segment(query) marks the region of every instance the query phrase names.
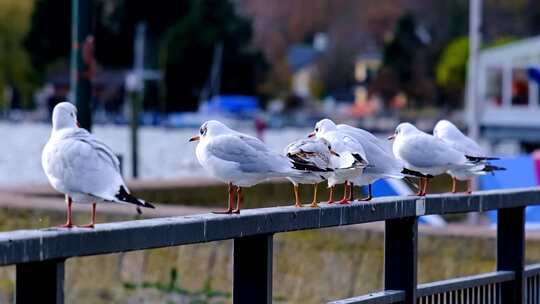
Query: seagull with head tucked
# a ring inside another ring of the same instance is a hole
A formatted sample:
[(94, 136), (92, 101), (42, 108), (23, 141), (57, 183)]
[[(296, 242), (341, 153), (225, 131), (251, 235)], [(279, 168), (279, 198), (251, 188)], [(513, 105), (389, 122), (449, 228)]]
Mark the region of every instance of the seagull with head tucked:
[[(372, 184), (379, 179), (388, 178), (402, 179), (406, 177), (429, 177), (419, 172), (405, 168), (403, 162), (397, 159), (389, 148), (379, 139), (369, 132), (365, 130), (344, 124), (339, 124), (336, 129), (351, 136), (361, 143), (366, 153), (367, 161), (369, 162), (369, 166), (365, 168), (363, 174), (350, 181), (352, 188), (356, 185), (361, 186), (368, 185), (368, 196), (360, 200), (367, 201), (372, 200)], [(354, 191), (351, 188), (351, 200)]]
[[(403, 161), (407, 168), (420, 172), (425, 175), (439, 175), (451, 170), (473, 170), (478, 165), (467, 158), (465, 154), (453, 148), (440, 139), (419, 130), (413, 125), (409, 123), (401, 123), (395, 130), (395, 134), (389, 137), (390, 140), (394, 139), (393, 150), (395, 157)], [(427, 193), (428, 179), (424, 177), (420, 178), (419, 191), (417, 194), (423, 196)]]
[(285, 155), (294, 162), (299, 163), (303, 163), (317, 169), (307, 172), (301, 176), (287, 178), (293, 183), (293, 188), (295, 196), (295, 207), (301, 207), (299, 195), (299, 184), (314, 184), (314, 191), (313, 200), (310, 206), (313, 207), (318, 207), (317, 196), (317, 188), (319, 183), (328, 179), (329, 174), (334, 171), (331, 167), (330, 159), (332, 155), (339, 157), (339, 154), (332, 150), (331, 144), (326, 140), (322, 138), (309, 138), (305, 139), (299, 139), (289, 144), (284, 150)]
[(50, 138), (44, 148), (42, 154), (42, 165), (47, 178), (54, 189), (65, 194), (67, 206), (67, 221), (62, 227), (73, 227), (71, 211), (72, 202), (92, 205), (92, 215), (90, 224), (81, 227), (93, 228), (95, 224), (96, 203), (116, 203), (129, 204), (149, 208), (155, 208), (151, 204), (131, 195), (121, 175), (119, 160), (109, 147), (97, 139), (85, 129), (80, 128), (77, 119), (77, 108), (69, 102), (61, 102), (55, 106), (52, 116), (52, 130)]
[(334, 171), (329, 175), (328, 182), (330, 189), (330, 195), (328, 203), (333, 203), (333, 194), (336, 184), (344, 183), (344, 194), (343, 199), (338, 203), (343, 204), (350, 204), (349, 194), (351, 190), (349, 182), (363, 174), (364, 169), (369, 165), (363, 146), (353, 137), (345, 133), (338, 130), (336, 124), (329, 119), (323, 119), (316, 123), (314, 131), (309, 135), (310, 137), (323, 138), (331, 144), (333, 150), (341, 156), (331, 156), (331, 163)]
[(456, 180), (467, 181), (467, 193), (472, 193), (472, 177), (479, 175), (484, 175), (495, 171), (506, 170), (505, 168), (492, 165), (486, 161), (499, 159), (498, 158), (486, 156), (486, 155), (482, 148), (473, 140), (462, 133), (454, 124), (447, 120), (440, 120), (436, 125), (433, 131), (434, 136), (440, 139), (453, 148), (464, 154), (471, 161), (479, 162), (479, 165), (473, 168), (469, 168), (449, 170), (447, 173), (452, 177), (452, 193), (456, 193)]
[[(228, 208), (223, 212), (215, 212), (228, 214), (233, 213), (240, 213), (242, 198), (242, 187), (249, 187), (272, 178), (301, 176), (307, 173), (306, 171), (313, 169), (309, 164), (299, 163), (269, 149), (263, 142), (256, 138), (233, 130), (217, 120), (211, 120), (202, 124), (199, 131), (199, 135), (191, 137), (190, 141), (198, 141), (196, 149), (196, 155), (199, 162), (210, 174), (228, 184)], [(236, 207), (233, 211), (234, 189), (237, 194)]]

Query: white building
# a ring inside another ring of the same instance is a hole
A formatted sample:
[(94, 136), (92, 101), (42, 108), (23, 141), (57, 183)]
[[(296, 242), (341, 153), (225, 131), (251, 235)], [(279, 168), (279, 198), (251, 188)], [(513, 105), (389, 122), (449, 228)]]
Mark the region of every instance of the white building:
[(481, 129), (482, 135), (492, 141), (515, 139), (522, 143), (540, 144), (540, 106), (539, 102), (540, 64), (540, 36), (501, 46), (481, 51), (479, 58), (479, 91), (481, 115)]

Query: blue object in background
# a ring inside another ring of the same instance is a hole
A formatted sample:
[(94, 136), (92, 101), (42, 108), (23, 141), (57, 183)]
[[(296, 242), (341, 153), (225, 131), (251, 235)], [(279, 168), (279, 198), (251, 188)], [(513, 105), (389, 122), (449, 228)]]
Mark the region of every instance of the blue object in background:
[(531, 67), (533, 66), (527, 68), (527, 70), (528, 78), (534, 81), (538, 84), (540, 84), (540, 68), (538, 67)]
[[(507, 171), (497, 171), (495, 175), (488, 175), (480, 177), (480, 187), (482, 190), (501, 189), (528, 187), (533, 187), (538, 185), (536, 174), (537, 167), (531, 155), (523, 155), (521, 156), (506, 158), (496, 161), (495, 165), (505, 167)], [(526, 228), (540, 228), (540, 206), (531, 206), (526, 208)], [(497, 211), (491, 211), (487, 213), (490, 220), (494, 225), (497, 220)]]
[(260, 108), (259, 103), (257, 98), (252, 96), (236, 95), (218, 95), (220, 96), (215, 96), (209, 101), (208, 101), (204, 107), (204, 111), (213, 112), (227, 112), (233, 114), (247, 114), (256, 113)]

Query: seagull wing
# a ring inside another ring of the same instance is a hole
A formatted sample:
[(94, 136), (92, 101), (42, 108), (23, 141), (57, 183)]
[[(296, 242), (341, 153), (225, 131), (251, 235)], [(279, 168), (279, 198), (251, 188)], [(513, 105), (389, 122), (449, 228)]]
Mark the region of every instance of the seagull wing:
[(258, 139), (249, 136), (234, 134), (216, 136), (207, 145), (208, 152), (213, 156), (225, 161), (235, 163), (241, 171), (248, 173), (260, 173), (285, 172), (292, 169), (292, 164), (286, 157), (272, 151)]
[(400, 151), (399, 153), (401, 158), (413, 166), (418, 167), (442, 167), (452, 165), (461, 165), (466, 166), (467, 162), (465, 156), (442, 141), (432, 136), (425, 135), (418, 135), (407, 138), (407, 142), (400, 147)]

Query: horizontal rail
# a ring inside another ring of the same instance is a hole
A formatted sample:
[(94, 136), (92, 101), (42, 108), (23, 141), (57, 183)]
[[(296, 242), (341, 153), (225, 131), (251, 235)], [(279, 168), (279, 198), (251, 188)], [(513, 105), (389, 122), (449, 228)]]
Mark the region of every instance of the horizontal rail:
[(524, 275), (525, 277), (540, 276), (540, 263), (536, 264), (527, 265), (525, 268)]
[(351, 205), (335, 205), (321, 204), (319, 208), (278, 207), (243, 210), (240, 215), (226, 215), (206, 214), (100, 224), (94, 229), (64, 229), (52, 228), (37, 230), (23, 230), (0, 233), (0, 265), (5, 265), (91, 255), (166, 247), (238, 238), (248, 236), (348, 225), (433, 214), (465, 213), (540, 204), (540, 187), (519, 189), (482, 191), (469, 195), (431, 195), (425, 198), (413, 197), (387, 197), (375, 199), (368, 203), (355, 203)]
[(386, 304), (399, 303), (405, 300), (405, 292), (403, 291), (388, 290), (379, 292), (352, 298), (345, 299), (329, 302), (327, 304)]
[(435, 294), (467, 289), (491, 284), (496, 284), (511, 281), (515, 279), (515, 274), (511, 271), (499, 271), (495, 272), (477, 275), (445, 280), (424, 284), (420, 284), (418, 287), (417, 292), (418, 298)]

